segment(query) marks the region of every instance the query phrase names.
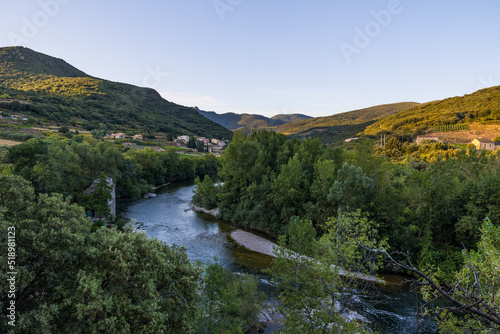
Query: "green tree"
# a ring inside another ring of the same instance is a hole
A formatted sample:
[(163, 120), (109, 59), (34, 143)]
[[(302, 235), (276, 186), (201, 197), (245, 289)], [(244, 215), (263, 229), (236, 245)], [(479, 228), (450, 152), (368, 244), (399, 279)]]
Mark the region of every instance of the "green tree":
[(363, 209), (370, 201), (374, 193), (374, 181), (364, 173), (361, 168), (344, 163), (342, 167), (337, 172), (337, 176), (329, 191), (328, 200), (337, 204), (339, 212), (349, 208), (353, 210), (358, 209)]
[[(34, 189), (19, 176), (0, 174), (0, 243), (7, 245), (7, 228), (15, 227), (16, 259), (16, 333), (186, 333), (191, 329), (197, 311), (200, 270), (190, 262), (184, 249), (170, 247), (155, 239), (149, 239), (145, 234), (129, 231), (124, 233), (113, 229), (101, 229), (91, 234), (92, 223), (85, 216), (82, 207), (71, 204), (60, 195), (35, 194)], [(0, 275), (2, 291), (6, 291), (8, 274), (7, 261), (2, 261)], [(5, 310), (10, 302), (6, 293), (0, 293), (0, 306)], [(7, 317), (0, 319), (0, 332), (8, 333)], [(7, 259), (7, 247), (0, 247), (1, 259)]]
[(194, 190), (195, 194), (193, 197), (193, 201), (196, 205), (210, 210), (217, 207), (217, 197), (219, 189), (215, 184), (210, 176), (206, 175), (202, 182), (199, 177), (195, 178), (196, 187)]
[(194, 149), (198, 148), (197, 147), (197, 143), (196, 138), (191, 136), (190, 138), (189, 136), (189, 140), (187, 146), (188, 147)]
[(70, 133), (70, 130), (68, 126), (63, 126), (59, 128), (58, 131), (60, 133), (66, 135)]
[(274, 181), (272, 186), (273, 194), (273, 200), (281, 216), (281, 222), (286, 225), (292, 216), (303, 214), (303, 207), (306, 201), (308, 193), (308, 188), (305, 183), (304, 172), (299, 155), (295, 154), (289, 161), (288, 164), (282, 166), (281, 171)]
[(112, 198), (111, 189), (112, 191), (112, 185), (108, 184), (113, 182), (112, 179), (108, 178), (103, 174), (101, 174), (96, 185), (95, 186), (93, 191), (87, 198), (86, 209), (91, 210), (95, 210), (99, 215), (99, 219), (102, 219), (103, 217), (108, 218), (111, 213), (109, 205), (109, 202)]
[(420, 289), (425, 300), (429, 301), (439, 297), (447, 299), (451, 306), (424, 309), (425, 313), (434, 313), (438, 315), (440, 329), (445, 333), (498, 333), (500, 327), (500, 227), (495, 227), (489, 219), (485, 219), (481, 227), (481, 236), (477, 246), (477, 251), (464, 249), (462, 252), (463, 266), (455, 275), (454, 280), (448, 285), (443, 284), (435, 270), (421, 270), (413, 266), (409, 258), (397, 260), (383, 250), (391, 263), (398, 269), (406, 270), (415, 274), (419, 278), (415, 282)]
[(280, 295), (280, 308), (285, 316), (285, 333), (350, 333), (369, 332), (363, 325), (346, 321), (341, 314), (351, 301), (352, 289), (366, 286), (366, 280), (377, 280), (373, 275), (381, 264), (380, 257), (365, 249), (380, 249), (386, 243), (376, 241), (377, 233), (374, 224), (362, 217), (359, 212), (342, 214), (338, 219), (331, 219), (326, 223), (327, 231), (317, 242), (315, 238), (316, 233), (311, 221), (292, 218), (288, 227), (287, 236), (280, 236), (277, 257), (273, 262), (273, 266), (269, 271), (278, 284)]
[(257, 281), (250, 275), (236, 276), (217, 262), (205, 268), (202, 290), (201, 294), (202, 298), (201, 307), (197, 322), (195, 333), (204, 334), (216, 334), (220, 333), (243, 334), (252, 326), (256, 323), (258, 315), (262, 307), (265, 296), (262, 292), (257, 292)]

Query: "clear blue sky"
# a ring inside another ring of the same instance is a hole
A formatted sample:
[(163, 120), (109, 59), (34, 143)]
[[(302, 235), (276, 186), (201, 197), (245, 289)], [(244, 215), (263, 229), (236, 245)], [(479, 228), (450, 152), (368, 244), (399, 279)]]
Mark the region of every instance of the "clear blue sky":
[(95, 0), (25, 0), (3, 2), (0, 14), (0, 46), (22, 45), (65, 60), (88, 74), (105, 79), (156, 88), (166, 99), (182, 104), (216, 112), (258, 113), (270, 116), (281, 113), (302, 113), (314, 116), (323, 116), (379, 104), (406, 101), (423, 102), (471, 93), (477, 89), (500, 84), (500, 0), (309, 0), (145, 0), (141, 1)]

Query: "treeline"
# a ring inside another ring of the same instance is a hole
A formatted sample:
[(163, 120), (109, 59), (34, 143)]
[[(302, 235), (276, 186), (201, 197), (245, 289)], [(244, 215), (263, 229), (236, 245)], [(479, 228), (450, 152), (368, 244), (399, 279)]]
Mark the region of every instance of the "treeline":
[(158, 152), (150, 148), (142, 150), (135, 150), (117, 146), (110, 142), (100, 141), (94, 138), (76, 135), (69, 139), (62, 139), (58, 138), (44, 139), (36, 138), (3, 151), (0, 157), (0, 168), (6, 173), (11, 173), (19, 175), (32, 183), (37, 193), (59, 193), (78, 202), (82, 192), (90, 186), (95, 179), (102, 175), (113, 178), (116, 185), (117, 198), (138, 198), (144, 194), (152, 191), (153, 186), (175, 181), (192, 180), (197, 176), (210, 175), (216, 175), (220, 163), (214, 155), (208, 155), (202, 158), (195, 157), (181, 156), (173, 150)]
[(455, 151), (446, 159), (436, 159), (433, 163), (423, 160), (417, 160), (409, 156), (400, 163), (394, 163), (387, 157), (374, 155), (374, 143), (367, 140), (361, 140), (352, 152), (337, 148), (324, 148), (318, 140), (289, 140), (283, 135), (262, 130), (249, 136), (237, 132), (223, 155), (219, 176), (223, 184), (217, 196), (221, 217), (239, 226), (260, 230), (276, 237), (285, 233), (291, 217), (297, 216), (312, 220), (318, 232), (322, 231), (324, 222), (342, 212), (359, 210), (379, 225), (380, 238), (388, 238), (391, 248), (410, 254), (416, 263), (441, 269), (444, 280), (461, 264), (461, 251), (463, 247), (474, 248), (478, 240), (483, 219), (488, 217), (497, 224), (500, 220), (499, 155), (474, 151)]
[(3, 139), (17, 141), (26, 141), (28, 140), (36, 137), (36, 135), (25, 133), (19, 133), (7, 131), (0, 131), (0, 138)]

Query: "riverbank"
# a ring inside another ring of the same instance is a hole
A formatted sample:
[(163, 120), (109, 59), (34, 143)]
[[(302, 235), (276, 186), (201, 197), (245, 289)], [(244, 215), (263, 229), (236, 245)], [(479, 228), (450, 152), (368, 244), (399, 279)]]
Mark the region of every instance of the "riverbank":
[(242, 246), (252, 251), (267, 255), (273, 257), (277, 257), (273, 249), (278, 245), (266, 239), (256, 235), (252, 233), (241, 230), (236, 230), (231, 232), (229, 236), (237, 243)]
[[(241, 230), (236, 230), (231, 232), (229, 236), (237, 243), (242, 246), (252, 251), (267, 255), (273, 257), (277, 257), (274, 248), (279, 246), (273, 242), (249, 232)], [(350, 272), (341, 268), (338, 268), (338, 273), (340, 276), (351, 277), (362, 280), (376, 283), (385, 284), (385, 280), (375, 276), (370, 275), (357, 272)], [(304, 256), (299, 254), (293, 253), (293, 257), (297, 256), (303, 258)], [(331, 269), (336, 269), (333, 265)]]
[(193, 210), (191, 211), (196, 211), (206, 213), (214, 217), (217, 217), (219, 213), (219, 208), (216, 208), (209, 210), (205, 208), (196, 206), (192, 201), (189, 203), (188, 204), (188, 209), (185, 211)]

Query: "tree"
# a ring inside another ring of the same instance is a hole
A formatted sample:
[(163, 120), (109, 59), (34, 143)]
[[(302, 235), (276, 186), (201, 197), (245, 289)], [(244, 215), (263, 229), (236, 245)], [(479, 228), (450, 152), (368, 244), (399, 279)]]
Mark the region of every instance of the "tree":
[(205, 175), (202, 183), (199, 177), (195, 178), (196, 187), (194, 191), (196, 193), (193, 197), (193, 202), (197, 205), (204, 208), (210, 210), (217, 207), (217, 196), (219, 189), (215, 184), (212, 179), (209, 175)]
[(70, 133), (70, 130), (68, 126), (63, 126), (59, 128), (58, 131), (60, 133), (66, 135)]
[[(109, 203), (112, 198), (111, 189), (112, 191), (112, 185), (109, 184), (107, 177), (103, 174), (101, 174), (96, 185), (95, 186), (93, 192), (88, 196), (87, 201), (87, 210), (95, 210), (99, 215), (99, 219), (102, 219), (103, 216), (108, 217), (111, 213)], [(112, 179), (108, 179), (111, 183), (113, 182)]]
[(202, 297), (201, 307), (197, 322), (195, 333), (203, 334), (234, 333), (243, 333), (256, 323), (258, 315), (261, 309), (265, 296), (262, 292), (257, 292), (257, 281), (250, 275), (236, 276), (217, 262), (207, 266), (205, 270), (201, 295)]
[(316, 232), (310, 220), (302, 220), (297, 217), (292, 218), (288, 226), (287, 236), (280, 236), (277, 256), (269, 272), (277, 283), (280, 294), (280, 310), (285, 316), (285, 333), (339, 333), (362, 333), (367, 332), (363, 325), (346, 321), (340, 314), (349, 306), (352, 289), (365, 287), (367, 283), (366, 279), (377, 279), (371, 276), (376, 271), (381, 263), (380, 256), (371, 254), (364, 247), (379, 249), (385, 246), (385, 241), (377, 242), (375, 225), (361, 216), (360, 212), (342, 214), (338, 219), (331, 219), (326, 223), (327, 229), (324, 235), (316, 242)]
[(282, 166), (280, 174), (276, 178), (272, 186), (273, 195), (272, 196), (274, 204), (276, 205), (281, 216), (282, 223), (286, 225), (292, 216), (303, 214), (303, 208), (307, 195), (307, 188), (305, 184), (304, 173), (300, 159), (298, 154), (294, 154), (293, 158), (290, 158), (287, 164)]
[(197, 151), (200, 152), (205, 152), (205, 146), (204, 142), (200, 141), (197, 141)]
[(362, 209), (367, 204), (374, 194), (374, 181), (365, 174), (361, 168), (353, 166), (345, 162), (342, 167), (337, 172), (337, 177), (329, 191), (328, 199), (337, 205), (339, 212), (347, 208), (356, 209)]
[[(395, 259), (395, 255), (390, 255), (384, 250), (377, 250), (384, 253), (397, 270), (406, 270), (416, 275), (418, 279), (414, 281), (416, 288), (420, 290), (425, 299), (429, 301), (439, 297), (447, 299), (453, 306), (439, 307), (432, 310), (424, 309), (427, 313), (433, 312), (438, 315), (440, 329), (447, 333), (476, 333), (480, 331), (484, 333), (495, 333), (500, 330), (500, 227), (495, 227), (489, 219), (485, 219), (481, 228), (481, 238), (477, 245), (478, 251), (464, 249), (462, 253), (464, 265), (456, 274), (454, 282), (445, 286), (442, 285), (435, 271), (429, 270), (421, 270), (414, 266), (408, 256), (403, 255), (403, 260)], [(465, 316), (457, 317), (456, 312)]]
[(189, 148), (196, 149), (197, 147), (197, 143), (196, 138), (191, 136), (190, 138), (189, 136), (189, 140), (187, 146)]
[[(69, 202), (60, 195), (36, 194), (30, 184), (18, 176), (0, 175), (0, 242), (7, 246), (7, 228), (15, 227), (16, 258), (15, 269), (17, 273), (16, 288), (16, 333), (159, 333), (187, 333), (191, 328), (197, 311), (200, 270), (190, 262), (184, 248), (170, 247), (155, 239), (149, 239), (145, 234), (128, 231), (124, 233), (113, 229), (101, 229), (94, 233), (90, 232), (92, 224), (85, 216), (82, 208)], [(0, 275), (2, 291), (7, 291), (6, 286), (8, 275), (7, 261), (2, 261)], [(10, 302), (6, 293), (0, 293), (0, 306), (5, 310)], [(4, 317), (0, 320), (0, 332), (7, 333), (9, 328)], [(7, 259), (7, 247), (0, 247), (1, 259)]]

